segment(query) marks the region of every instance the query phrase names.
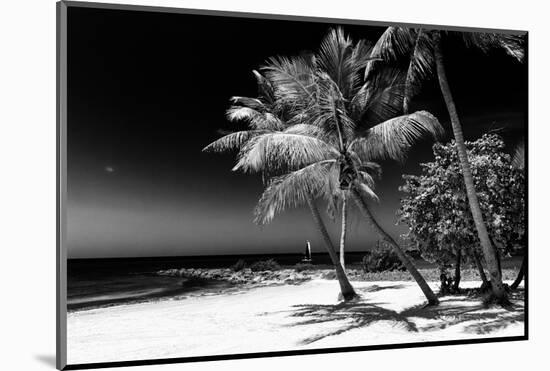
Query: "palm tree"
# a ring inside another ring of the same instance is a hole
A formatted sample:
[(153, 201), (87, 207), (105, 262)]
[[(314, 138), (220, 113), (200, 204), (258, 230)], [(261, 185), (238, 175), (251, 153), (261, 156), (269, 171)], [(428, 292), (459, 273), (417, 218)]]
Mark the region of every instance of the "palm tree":
[[(291, 150), (293, 141), (302, 141), (304, 146), (317, 144), (314, 136), (319, 132), (318, 128), (305, 124), (297, 124), (293, 125), (286, 120), (287, 112), (285, 105), (275, 99), (273, 84), (257, 71), (253, 71), (257, 81), (260, 98), (236, 97), (231, 98), (233, 105), (227, 111), (227, 119), (232, 122), (246, 122), (247, 129), (236, 131), (226, 135), (205, 147), (203, 151), (223, 152), (233, 150), (241, 150), (247, 142), (256, 138), (266, 138), (266, 134), (273, 134), (270, 138), (276, 142), (280, 141)], [(317, 230), (320, 232), (330, 257), (334, 265), (342, 296), (344, 300), (350, 300), (357, 296), (343, 268), (340, 264), (332, 241), (315, 202), (315, 193), (301, 193), (304, 202), (308, 205)], [(302, 153), (292, 152), (298, 165), (306, 162), (313, 161), (320, 156), (319, 151), (306, 151)], [(265, 165), (257, 170), (262, 172), (264, 176), (268, 176), (273, 172), (281, 170), (269, 159)], [(240, 168), (238, 163), (233, 170)]]
[(262, 224), (270, 221), (274, 215), (288, 207), (311, 203), (309, 197), (316, 195), (330, 199), (338, 188), (345, 196), (349, 193), (377, 234), (395, 251), (421, 288), (430, 304), (437, 304), (437, 298), (408, 257), (391, 236), (379, 226), (369, 209), (364, 197), (377, 198), (372, 189), (374, 182), (371, 173), (379, 167), (372, 162), (376, 159), (389, 158), (403, 160), (406, 152), (418, 138), (428, 135), (438, 138), (443, 130), (436, 118), (427, 112), (421, 111), (395, 118), (395, 101), (403, 95), (395, 92), (403, 90), (395, 86), (397, 74), (393, 70), (379, 74), (378, 78), (365, 84), (359, 75), (368, 61), (370, 52), (363, 42), (355, 44), (339, 29), (331, 31), (324, 39), (318, 54), (290, 59), (286, 58), (273, 58), (265, 68), (267, 78), (273, 82), (277, 99), (289, 107), (290, 122), (301, 122), (294, 127), (305, 125), (318, 131), (308, 129), (308, 133), (291, 137), (277, 133), (264, 134), (250, 139), (241, 149), (238, 162), (235, 168), (245, 171), (261, 171), (266, 168), (291, 169), (286, 174), (274, 178), (264, 192), (256, 210), (256, 222)]
[[(498, 253), (496, 249), (491, 243), (479, 204), (467, 155), (462, 128), (447, 77), (442, 49), (443, 33), (437, 30), (413, 29), (397, 27), (389, 27), (380, 38), (373, 49), (373, 56), (387, 62), (397, 62), (405, 59), (409, 61), (407, 75), (404, 89), (403, 110), (408, 113), (410, 99), (421, 82), (435, 73), (449, 114), (460, 161), (470, 207), (482, 249), (490, 273), (492, 291), (496, 300), (504, 304), (508, 302), (506, 292), (502, 283), (501, 273), (498, 267)], [(477, 48), (484, 52), (497, 48), (504, 49), (508, 54), (521, 61), (524, 53), (521, 36), (492, 33), (471, 33), (461, 32), (460, 35), (467, 46)], [(377, 67), (377, 61), (371, 61), (365, 71), (365, 78), (374, 73)]]

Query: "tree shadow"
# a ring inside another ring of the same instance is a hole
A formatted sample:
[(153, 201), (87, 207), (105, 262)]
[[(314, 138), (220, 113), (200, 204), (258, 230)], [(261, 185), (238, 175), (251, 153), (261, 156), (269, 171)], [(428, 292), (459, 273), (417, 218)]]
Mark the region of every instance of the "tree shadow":
[(401, 289), (405, 287), (405, 285), (401, 284), (395, 284), (393, 285), (383, 286), (373, 285), (364, 288), (356, 289), (356, 291), (363, 293), (371, 293), (378, 292), (384, 290), (394, 290)]
[(525, 293), (525, 289), (523, 288), (517, 288), (508, 292), (509, 298), (512, 302), (517, 301), (522, 302), (524, 301)]
[(343, 325), (332, 330), (306, 338), (299, 343), (302, 345), (307, 345), (330, 336), (338, 335), (357, 328), (366, 327), (374, 323), (384, 321), (389, 321), (403, 326), (409, 331), (415, 332), (418, 331), (414, 322), (403, 316), (398, 312), (380, 307), (381, 303), (349, 302), (343, 302), (336, 305), (323, 305), (319, 304), (299, 305), (293, 307), (297, 309), (290, 316), (304, 319), (290, 326), (317, 324), (331, 322), (343, 322)]
[(524, 321), (524, 306), (516, 303), (505, 307), (496, 305), (488, 306), (482, 303), (471, 305), (465, 305), (460, 303), (473, 300), (467, 297), (459, 298), (447, 297), (446, 300), (442, 300), (440, 305), (436, 307), (415, 306), (402, 311), (400, 314), (410, 319), (415, 319), (431, 320), (418, 329), (423, 332), (441, 330), (458, 325), (464, 325), (462, 332), (480, 335), (489, 334), (494, 331), (503, 329), (515, 323)]
[[(416, 305), (399, 312), (382, 307), (383, 303), (370, 303), (361, 299), (350, 302), (344, 302), (334, 305), (308, 304), (302, 305), (295, 305), (289, 316), (300, 320), (288, 326), (299, 326), (326, 323), (331, 323), (331, 329), (309, 337), (302, 340), (298, 345), (307, 345), (331, 336), (336, 336), (354, 329), (367, 327), (373, 324), (386, 321), (395, 326), (399, 326), (409, 332), (425, 332), (442, 330), (452, 326), (463, 325), (462, 332), (471, 334), (484, 335), (507, 327), (512, 324), (524, 322), (523, 292), (518, 291), (511, 295), (512, 305), (507, 307), (484, 305), (480, 299), (463, 296), (449, 296), (441, 298), (441, 305), (435, 306)], [(381, 287), (374, 290), (381, 290), (385, 288)], [(479, 300), (479, 304), (474, 301)]]

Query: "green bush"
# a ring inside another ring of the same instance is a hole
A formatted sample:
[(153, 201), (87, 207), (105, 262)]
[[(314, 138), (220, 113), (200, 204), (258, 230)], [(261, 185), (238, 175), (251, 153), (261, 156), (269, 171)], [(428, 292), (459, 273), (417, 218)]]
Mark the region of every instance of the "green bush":
[(231, 266), (231, 269), (236, 272), (243, 270), (246, 266), (246, 262), (242, 259), (239, 259), (235, 264)]
[(314, 266), (310, 263), (297, 263), (294, 267), (294, 268), (296, 272), (300, 272), (314, 269)]
[(269, 259), (267, 260), (254, 262), (254, 263), (250, 265), (251, 270), (256, 272), (257, 271), (273, 271), (280, 270), (281, 268), (277, 261), (273, 259)]
[(378, 272), (398, 270), (402, 271), (406, 269), (399, 258), (394, 252), (389, 249), (380, 248), (376, 248), (363, 257), (362, 262), (362, 268), (365, 273), (370, 272)]

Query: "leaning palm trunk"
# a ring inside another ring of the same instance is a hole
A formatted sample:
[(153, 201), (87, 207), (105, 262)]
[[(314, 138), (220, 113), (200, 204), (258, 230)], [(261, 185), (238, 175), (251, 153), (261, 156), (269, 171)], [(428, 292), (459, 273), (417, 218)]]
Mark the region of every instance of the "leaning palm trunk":
[(491, 285), (493, 294), (496, 301), (503, 304), (508, 302), (507, 296), (503, 285), (496, 252), (490, 241), (488, 233), (484, 222), (477, 195), (475, 190), (473, 178), (469, 163), (461, 125), (459, 119), (446, 75), (439, 37), (437, 33), (434, 53), (439, 83), (450, 117), (454, 136), (465, 183), (465, 186), (471, 212), (477, 230), (485, 260), (491, 277)]
[(340, 286), (342, 296), (344, 300), (351, 300), (357, 296), (342, 267), (339, 261), (338, 256), (335, 250), (329, 235), (323, 222), (320, 214), (311, 196), (307, 196), (307, 201), (316, 226), (323, 238), (325, 245), (336, 271), (336, 276)]
[(420, 287), (427, 299), (429, 305), (437, 305), (439, 301), (425, 280), (409, 258), (391, 236), (386, 232), (381, 227), (374, 218), (362, 197), (357, 190), (352, 188), (351, 190), (351, 194), (358, 207), (369, 223), (374, 229), (381, 239), (390, 245), (401, 261)]
[(519, 285), (522, 281), (525, 275), (526, 258), (524, 257), (522, 261), (521, 267), (517, 277), (510, 287), (512, 289), (517, 289)]
[(471, 254), (478, 270), (480, 277), (482, 280), (482, 286), (487, 286), (488, 284), (488, 280), (485, 274), (485, 272), (482, 264), (476, 252), (472, 249), (471, 250)]
[(498, 267), (498, 271), (500, 272), (501, 278), (502, 276), (502, 268), (500, 254), (498, 249), (499, 247), (495, 241), (490, 237), (490, 241), (492, 246), (495, 247), (496, 258)]
[(340, 246), (340, 262), (343, 269), (345, 269), (345, 246), (347, 230), (347, 196), (344, 191), (342, 203), (341, 231)]

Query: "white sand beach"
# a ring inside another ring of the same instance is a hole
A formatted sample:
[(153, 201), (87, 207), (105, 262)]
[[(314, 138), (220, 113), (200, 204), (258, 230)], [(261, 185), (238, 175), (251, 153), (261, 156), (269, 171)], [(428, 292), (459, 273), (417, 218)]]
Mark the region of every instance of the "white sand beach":
[[(479, 299), (462, 296), (442, 297), (439, 307), (421, 308), (425, 301), (421, 291), (414, 282), (352, 282), (362, 299), (349, 303), (338, 303), (337, 296), (339, 290), (337, 281), (318, 279), (298, 285), (286, 285), (256, 288), (231, 293), (117, 306), (68, 313), (68, 364), (214, 355), (307, 349), (482, 338), (487, 337), (520, 336), (524, 334), (523, 300), (513, 299), (513, 307), (508, 309), (495, 306), (485, 308)], [(463, 282), (460, 287), (477, 287), (480, 282)], [(438, 284), (432, 283), (433, 290), (437, 290)]]

